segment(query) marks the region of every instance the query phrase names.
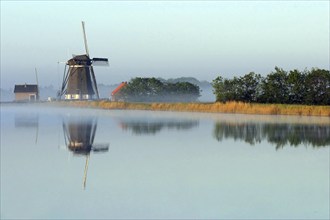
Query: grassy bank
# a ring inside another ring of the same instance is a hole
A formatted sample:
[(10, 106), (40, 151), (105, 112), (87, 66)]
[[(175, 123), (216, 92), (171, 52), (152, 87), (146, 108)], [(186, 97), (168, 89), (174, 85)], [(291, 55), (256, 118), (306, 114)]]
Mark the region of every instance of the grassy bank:
[(293, 115), (316, 116), (326, 116), (330, 117), (330, 106), (317, 106), (297, 105), (275, 104), (255, 104), (239, 102), (215, 103), (132, 103), (122, 102), (100, 101), (72, 101), (70, 102), (66, 101), (64, 102), (59, 102), (60, 105), (76, 107), (87, 107), (91, 108), (112, 109), (142, 110), (167, 111), (195, 112), (223, 113), (257, 114), (280, 115)]

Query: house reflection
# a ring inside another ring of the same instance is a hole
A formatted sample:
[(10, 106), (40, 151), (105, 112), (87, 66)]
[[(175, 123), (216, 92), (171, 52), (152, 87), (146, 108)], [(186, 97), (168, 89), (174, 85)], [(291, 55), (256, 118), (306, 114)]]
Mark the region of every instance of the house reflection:
[(15, 114), (15, 128), (38, 128), (39, 122), (39, 114), (37, 113), (21, 113), (19, 114)]
[(28, 112), (26, 113), (21, 113), (15, 114), (15, 128), (22, 129), (26, 129), (31, 132), (34, 133), (36, 134), (31, 136), (35, 136), (35, 143), (36, 145), (38, 141), (39, 127), (39, 114), (36, 112)]
[(236, 140), (241, 140), (252, 145), (259, 143), (263, 140), (265, 140), (272, 144), (276, 145), (276, 149), (282, 148), (287, 145), (296, 147), (302, 145), (316, 147), (330, 147), (330, 124), (305, 124), (273, 123), (237, 123), (223, 122), (219, 122), (215, 124), (214, 133), (214, 137), (219, 141), (230, 138)]
[(63, 121), (63, 127), (65, 142), (68, 149), (75, 155), (82, 155), (86, 157), (83, 182), (83, 188), (85, 189), (86, 185), (88, 165), (89, 165), (89, 160), (91, 152), (101, 153), (104, 152), (108, 152), (109, 144), (95, 144), (94, 141), (97, 128), (97, 119), (92, 117), (86, 117), (88, 118), (80, 117), (70, 117)]
[(133, 134), (138, 135), (146, 135), (151, 134), (153, 135), (159, 132), (163, 129), (188, 130), (199, 125), (199, 121), (195, 120), (186, 120), (182, 121), (170, 120), (161, 121), (163, 120), (151, 121), (142, 120), (140, 121), (124, 121), (124, 120), (120, 122), (120, 125), (123, 130), (128, 130), (132, 131)]

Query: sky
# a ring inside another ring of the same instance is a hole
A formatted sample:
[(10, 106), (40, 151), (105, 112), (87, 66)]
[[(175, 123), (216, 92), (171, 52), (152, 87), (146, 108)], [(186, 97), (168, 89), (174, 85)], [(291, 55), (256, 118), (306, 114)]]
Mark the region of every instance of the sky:
[(288, 70), (294, 69), (317, 68), (329, 69), (329, 1), (5, 1), (1, 0), (1, 88), (7, 89), (13, 88), (15, 84), (36, 83), (35, 69), (37, 69), (39, 85), (44, 86), (54, 85), (57, 89), (61, 83), (65, 66), (64, 62), (71, 58), (73, 54), (85, 54), (81, 21), (85, 21), (85, 25), (89, 50), (91, 57), (109, 57), (109, 67), (95, 67), (97, 83), (114, 84), (129, 80), (135, 77), (161, 77), (166, 79), (187, 76), (194, 77), (198, 79), (211, 81), (220, 75), (226, 78), (241, 76), (252, 71), (265, 76), (273, 70), (275, 66)]

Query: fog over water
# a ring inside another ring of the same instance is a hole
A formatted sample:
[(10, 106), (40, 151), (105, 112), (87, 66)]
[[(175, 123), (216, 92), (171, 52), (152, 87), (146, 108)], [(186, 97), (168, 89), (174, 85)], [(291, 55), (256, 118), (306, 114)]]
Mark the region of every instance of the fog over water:
[(43, 104), (1, 104), (1, 218), (6, 219), (26, 218), (31, 219), (128, 219), (145, 218), (160, 219), (178, 218), (211, 219), (328, 219), (329, 213), (330, 117), (313, 117), (196, 113), (89, 109), (53, 107)]

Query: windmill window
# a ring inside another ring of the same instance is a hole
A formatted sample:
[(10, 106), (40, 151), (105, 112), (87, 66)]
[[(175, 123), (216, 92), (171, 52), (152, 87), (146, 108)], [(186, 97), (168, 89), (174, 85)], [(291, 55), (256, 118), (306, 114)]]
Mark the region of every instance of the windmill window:
[(85, 95), (83, 95), (83, 99), (89, 99), (89, 95), (87, 94)]

